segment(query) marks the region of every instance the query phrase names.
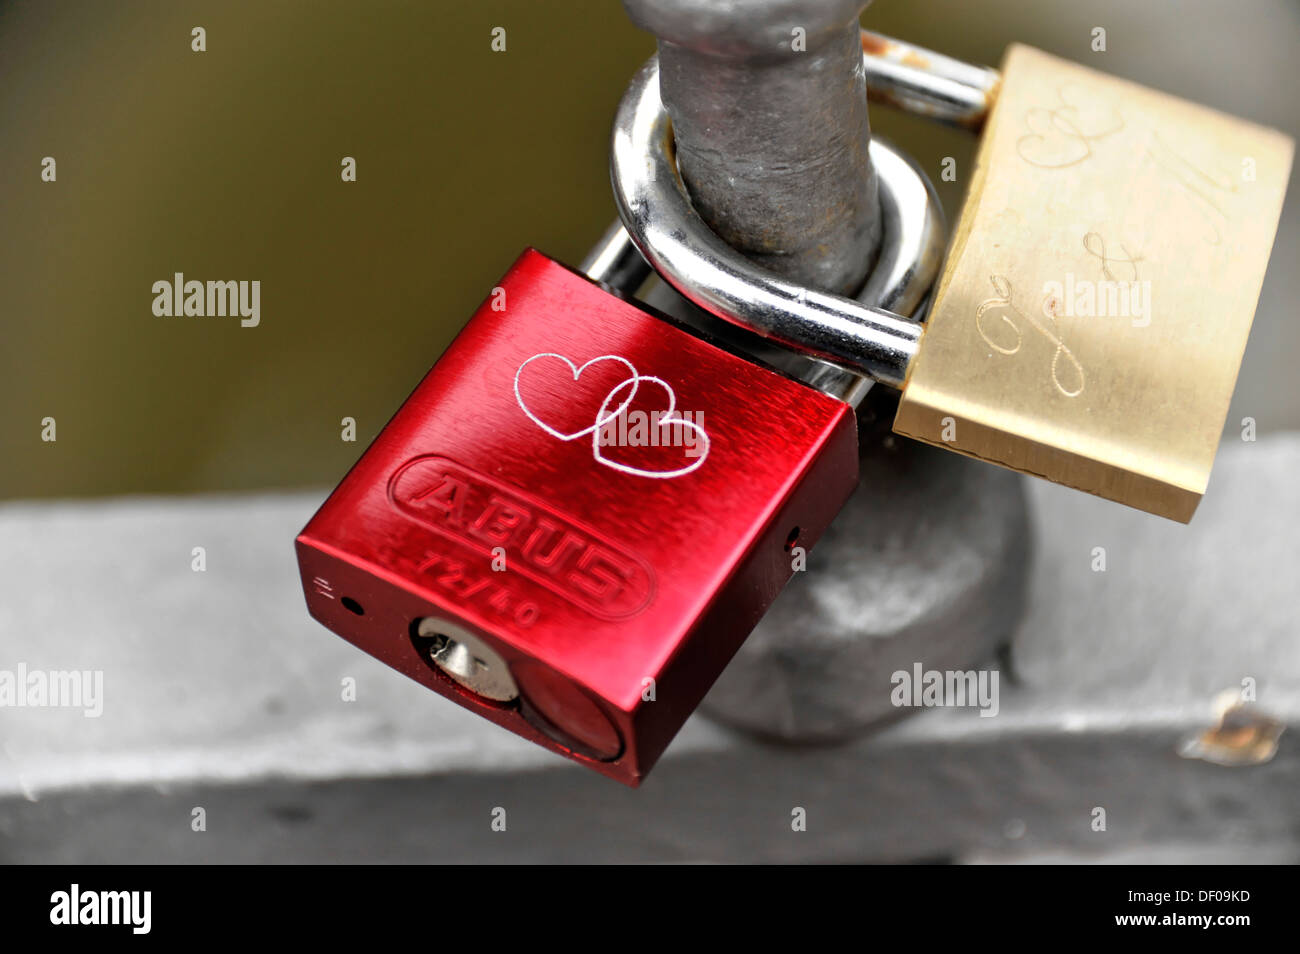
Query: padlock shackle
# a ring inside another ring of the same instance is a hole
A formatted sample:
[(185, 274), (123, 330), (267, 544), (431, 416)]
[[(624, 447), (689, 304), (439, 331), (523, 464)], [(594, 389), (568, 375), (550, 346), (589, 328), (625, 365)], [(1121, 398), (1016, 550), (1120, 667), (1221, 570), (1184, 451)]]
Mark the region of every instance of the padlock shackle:
[(871, 102), (892, 106), (937, 122), (977, 132), (981, 129), (1001, 86), (1001, 75), (992, 68), (975, 65), (864, 29), (861, 35), (868, 98)]
[(629, 237), (620, 220), (615, 220), (579, 263), (578, 270), (592, 280), (631, 298), (649, 276), (651, 269)]
[[(754, 265), (716, 236), (695, 212), (675, 164), (670, 120), (659, 95), (657, 57), (652, 57), (633, 79), (617, 111), (611, 145), (611, 179), (620, 217), (633, 243), (658, 274), (688, 300), (711, 313), (786, 348), (828, 361), (894, 387), (901, 387), (918, 348), (922, 325), (887, 310), (794, 284)], [(890, 188), (890, 199), (881, 199), (882, 216), (886, 217), (880, 264), (867, 283), (860, 297), (908, 312), (928, 290), (940, 268), (944, 232), (941, 213), (928, 179), (898, 152), (879, 140), (871, 143), (872, 158), (880, 174), (882, 195)]]

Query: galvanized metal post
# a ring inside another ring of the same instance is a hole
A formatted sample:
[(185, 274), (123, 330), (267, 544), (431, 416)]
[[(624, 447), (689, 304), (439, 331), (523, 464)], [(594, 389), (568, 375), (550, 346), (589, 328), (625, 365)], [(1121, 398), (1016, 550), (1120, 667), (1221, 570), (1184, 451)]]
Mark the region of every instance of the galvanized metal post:
[(623, 0), (632, 21), (659, 37), (660, 93), (672, 119), (678, 164), (697, 212), (721, 238), (756, 263), (802, 285), (847, 295), (857, 293), (875, 260), (881, 240), (876, 178), (868, 152), (870, 133), (858, 17), (868, 0)]

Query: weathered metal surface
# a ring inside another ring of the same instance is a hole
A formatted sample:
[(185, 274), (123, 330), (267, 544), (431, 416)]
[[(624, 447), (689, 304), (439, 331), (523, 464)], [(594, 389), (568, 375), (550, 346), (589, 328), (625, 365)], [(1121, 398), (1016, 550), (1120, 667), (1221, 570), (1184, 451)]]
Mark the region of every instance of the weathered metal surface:
[(809, 556), (808, 569), (794, 578), (737, 654), (704, 703), (705, 711), (737, 727), (792, 742), (847, 738), (871, 723), (898, 716), (886, 690), (892, 673), (921, 663), (925, 670), (964, 669), (991, 658), (997, 648), (1010, 640), (1023, 609), (1030, 541), (1024, 480), (1016, 475), (917, 444), (869, 432), (864, 442), (870, 451), (861, 455), (859, 489)]
[(982, 126), (996, 98), (1001, 80), (996, 70), (963, 61), (899, 40), (863, 29), (860, 35), (869, 101), (897, 108), (947, 125), (978, 131)]
[(632, 21), (659, 37), (660, 89), (673, 124), (677, 161), (697, 211), (716, 234), (755, 262), (801, 285), (847, 295), (855, 293), (868, 275), (881, 241), (876, 180), (869, 153), (870, 133), (858, 16), (868, 0), (833, 0), (817, 3), (744, 0), (624, 0)]

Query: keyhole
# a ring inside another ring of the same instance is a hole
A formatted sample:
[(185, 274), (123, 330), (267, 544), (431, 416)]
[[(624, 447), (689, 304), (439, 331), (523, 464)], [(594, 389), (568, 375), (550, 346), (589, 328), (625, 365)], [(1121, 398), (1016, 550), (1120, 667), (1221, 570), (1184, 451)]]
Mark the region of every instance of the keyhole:
[(518, 688), (504, 659), (484, 640), (453, 622), (432, 617), (425, 617), (412, 622), (410, 637), (413, 645), (424, 661), (464, 689), (486, 701), (499, 704), (514, 701), (519, 695)]

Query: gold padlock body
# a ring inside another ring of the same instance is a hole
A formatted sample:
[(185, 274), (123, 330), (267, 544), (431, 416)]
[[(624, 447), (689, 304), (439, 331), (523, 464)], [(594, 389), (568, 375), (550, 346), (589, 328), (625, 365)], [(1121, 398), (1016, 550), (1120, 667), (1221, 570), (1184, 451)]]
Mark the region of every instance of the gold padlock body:
[(898, 433), (1187, 523), (1205, 492), (1277, 227), (1294, 148), (1290, 138), (1273, 131), (1019, 45), (1009, 48), (1002, 66), (1003, 84), (985, 128), (970, 189), (917, 354), (908, 374), (893, 428)]

